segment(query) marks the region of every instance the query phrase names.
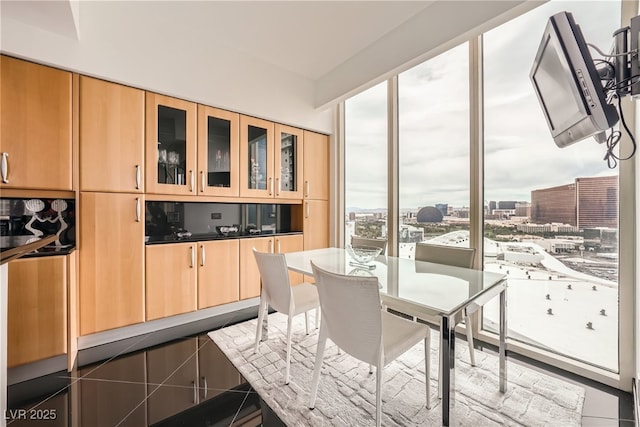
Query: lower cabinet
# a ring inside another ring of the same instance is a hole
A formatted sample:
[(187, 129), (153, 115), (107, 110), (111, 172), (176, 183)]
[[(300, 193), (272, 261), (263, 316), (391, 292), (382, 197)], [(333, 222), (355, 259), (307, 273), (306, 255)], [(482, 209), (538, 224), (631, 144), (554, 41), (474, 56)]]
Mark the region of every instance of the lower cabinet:
[(304, 229), (304, 250), (309, 250), (329, 247), (329, 202), (325, 200), (305, 200), (303, 208), (304, 212), (303, 231)]
[(152, 320), (189, 312), (196, 310), (197, 304), (197, 267), (196, 242), (188, 243), (148, 245), (146, 249), (145, 269), (146, 273), (146, 320)]
[(198, 271), (197, 275), (198, 291), (198, 309), (202, 309), (223, 304), (239, 301), (239, 245), (238, 240), (221, 240), (219, 241), (198, 242)]
[(68, 281), (67, 256), (47, 256), (35, 258), (27, 258), (11, 261), (8, 265), (8, 322), (7, 365), (13, 367), (60, 355), (67, 354), (67, 299)]
[[(251, 238), (240, 240), (240, 299), (246, 299), (260, 296), (261, 289), (260, 280), (260, 274), (252, 250), (254, 248), (260, 252), (267, 252), (271, 253), (275, 252), (284, 253), (303, 250), (303, 235), (291, 235), (289, 236), (282, 236)], [(298, 284), (302, 282), (302, 275), (296, 273), (290, 272), (290, 280), (292, 285)]]
[(128, 194), (81, 192), (80, 198), (79, 271), (79, 293), (80, 335), (85, 335), (142, 322), (144, 321), (144, 227), (143, 208), (144, 202), (139, 194)]

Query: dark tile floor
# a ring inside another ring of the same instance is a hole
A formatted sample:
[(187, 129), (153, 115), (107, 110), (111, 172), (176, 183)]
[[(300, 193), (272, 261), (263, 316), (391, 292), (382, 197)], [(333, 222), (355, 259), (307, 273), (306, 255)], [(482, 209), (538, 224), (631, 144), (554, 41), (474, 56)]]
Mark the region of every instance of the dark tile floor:
[[(9, 390), (9, 408), (7, 416), (9, 426), (76, 426), (80, 427), (121, 426), (280, 426), (284, 425), (251, 388), (224, 355), (205, 333), (215, 327), (244, 320), (256, 314), (245, 311), (219, 319), (212, 324), (202, 325), (199, 333), (187, 330), (162, 331), (128, 340), (124, 343), (79, 353), (81, 366), (71, 373), (61, 372), (11, 386)], [(633, 399), (631, 395), (531, 361), (513, 357), (517, 362), (582, 384), (587, 391), (582, 420), (582, 426), (634, 426)]]

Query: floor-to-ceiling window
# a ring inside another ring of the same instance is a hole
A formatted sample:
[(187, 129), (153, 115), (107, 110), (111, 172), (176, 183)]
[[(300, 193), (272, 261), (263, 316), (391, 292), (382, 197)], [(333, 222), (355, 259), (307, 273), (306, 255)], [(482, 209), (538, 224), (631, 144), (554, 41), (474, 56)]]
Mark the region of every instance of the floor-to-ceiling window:
[(388, 192), (387, 169), (387, 86), (384, 82), (360, 94), (351, 98), (345, 102), (345, 174), (344, 202), (345, 210), (345, 242), (348, 244), (352, 235), (369, 238), (387, 238), (387, 196)]
[[(484, 269), (503, 272), (509, 276), (508, 322), (510, 343), (529, 354), (551, 352), (567, 367), (566, 357), (616, 373), (619, 369), (619, 323), (632, 321), (632, 312), (619, 308), (619, 288), (628, 289), (632, 284), (619, 281), (620, 218), (630, 218), (630, 202), (621, 199), (619, 188), (633, 185), (603, 160), (607, 148), (589, 139), (559, 150), (554, 143), (528, 76), (549, 16), (564, 10), (571, 12), (588, 42), (608, 52), (614, 31), (621, 27), (620, 1), (561, 2), (552, 0), (482, 35), (481, 60), (469, 62), (469, 43), (462, 44), (398, 75), (397, 87), (398, 125), (397, 151), (398, 155), (397, 179), (398, 189), (398, 229), (386, 230), (385, 214), (376, 214), (376, 208), (384, 212), (387, 202), (387, 170), (394, 170), (386, 152), (388, 146), (387, 123), (392, 121), (394, 99), (389, 99), (385, 82), (345, 102), (345, 235), (356, 234), (385, 237), (385, 233), (398, 233), (398, 256), (411, 258), (414, 242), (434, 239), (438, 243), (469, 246), (469, 235), (483, 238)], [(497, 301), (483, 310), (483, 329), (494, 332), (497, 319)], [(466, 218), (472, 200), (484, 200), (483, 220), (472, 222)], [(478, 157), (470, 147), (470, 135), (479, 135), (481, 129), (484, 150)], [(471, 186), (469, 171), (482, 165), (482, 184)], [(470, 128), (470, 111), (480, 111), (483, 118)], [(470, 105), (470, 90), (480, 94), (478, 104)], [(473, 75), (482, 75), (481, 89), (470, 82)], [(362, 178), (364, 165), (371, 165)], [(601, 58), (595, 50), (591, 51), (594, 58)], [(623, 216), (618, 209), (626, 204)], [(630, 268), (623, 262), (623, 273)]]
[(440, 244), (469, 247), (469, 86), (468, 82), (469, 66), (468, 43), (464, 43), (400, 74), (398, 78), (398, 109), (399, 139), (398, 146), (399, 168), (399, 217), (398, 256), (412, 259), (416, 242), (429, 241)]
[[(562, 149), (556, 148), (529, 79), (529, 73), (548, 17), (560, 11), (571, 11), (587, 41), (605, 50), (610, 49), (612, 31), (619, 27), (621, 5), (617, 2), (551, 2), (483, 34), (485, 134), (484, 135), (485, 269), (509, 274), (508, 321), (510, 338), (615, 371), (618, 363), (618, 169), (609, 169), (603, 158), (607, 148), (591, 138)], [(489, 305), (484, 312), (484, 328), (495, 329), (498, 307)]]

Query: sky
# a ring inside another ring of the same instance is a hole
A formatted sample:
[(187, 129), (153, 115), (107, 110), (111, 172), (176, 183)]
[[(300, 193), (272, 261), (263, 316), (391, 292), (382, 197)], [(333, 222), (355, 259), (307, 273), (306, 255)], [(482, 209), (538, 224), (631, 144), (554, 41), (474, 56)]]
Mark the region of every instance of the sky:
[[(565, 10), (571, 12), (581, 28), (586, 40), (607, 53), (611, 48), (612, 33), (620, 27), (620, 3), (616, 1), (552, 1), (489, 32), (484, 34), (485, 152), (485, 200), (506, 200), (529, 201), (532, 190), (573, 183), (577, 177), (617, 175), (618, 169), (610, 170), (604, 161), (605, 147), (598, 144), (591, 138), (562, 149), (558, 148), (553, 141), (529, 79), (529, 73), (549, 15)], [(469, 154), (468, 47), (466, 43), (399, 75), (400, 153), (399, 200), (401, 209), (411, 209), (441, 203), (456, 207), (469, 206)], [(382, 83), (346, 101), (346, 206), (370, 209), (387, 207), (386, 125), (386, 83)], [(601, 57), (595, 52), (591, 51), (593, 58)]]

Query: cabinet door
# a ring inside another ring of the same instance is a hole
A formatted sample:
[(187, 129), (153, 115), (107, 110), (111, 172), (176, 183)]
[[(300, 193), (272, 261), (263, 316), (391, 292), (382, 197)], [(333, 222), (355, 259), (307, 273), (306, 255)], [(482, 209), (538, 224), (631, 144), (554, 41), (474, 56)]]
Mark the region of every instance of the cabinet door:
[(279, 124), (275, 124), (275, 194), (277, 198), (290, 198), (301, 199), (303, 194), (303, 149), (304, 145), (303, 140), (303, 131), (299, 129)]
[(197, 338), (190, 338), (147, 351), (148, 403), (148, 426), (183, 411), (198, 403), (197, 358), (194, 354), (197, 350)]
[(159, 194), (196, 195), (195, 181), (196, 163), (196, 120), (197, 108), (195, 103), (148, 92), (146, 92), (146, 192)]
[(238, 240), (219, 240), (221, 241), (198, 242), (198, 309), (239, 301), (239, 245)]
[(153, 320), (196, 310), (197, 293), (196, 288), (197, 271), (196, 266), (196, 243), (191, 243), (148, 245), (146, 249), (146, 320)]
[(304, 199), (329, 200), (329, 136), (313, 132), (304, 131), (304, 164), (303, 168), (304, 174)]
[(48, 257), (22, 259), (11, 261), (8, 267), (8, 327), (7, 362), (9, 367), (20, 365), (67, 353), (67, 273), (65, 256), (52, 256)]
[(239, 114), (198, 104), (198, 193), (213, 196), (239, 196)]
[(321, 248), (325, 248), (329, 246), (329, 205), (328, 201), (320, 200), (304, 200), (304, 250), (308, 250)]
[(253, 248), (260, 252), (264, 252), (273, 253), (273, 238), (267, 237), (265, 238), (252, 238), (240, 240), (240, 298), (241, 300), (260, 296), (261, 289), (260, 280), (260, 275), (254, 255), (252, 251)]
[(80, 190), (95, 191), (139, 193), (143, 192), (144, 160), (144, 118), (145, 104), (144, 91), (121, 85), (83, 76), (80, 76)]
[[(290, 236), (279, 236), (275, 237), (275, 251), (279, 253), (285, 253), (302, 251), (304, 247), (303, 235), (292, 235)], [(290, 271), (289, 273), (290, 283), (291, 285), (295, 285), (299, 284), (303, 282), (303, 274)]]
[(274, 124), (268, 121), (246, 116), (240, 116), (241, 129), (240, 134), (240, 197), (274, 197), (274, 191)]
[(4, 56), (0, 58), (0, 106), (1, 112), (0, 131), (1, 175), (0, 188), (22, 188), (56, 190), (72, 190), (72, 78), (71, 73)]
[(130, 194), (81, 192), (80, 196), (79, 287), (80, 335), (84, 335), (137, 323), (144, 321), (144, 234), (143, 201), (141, 195)]

